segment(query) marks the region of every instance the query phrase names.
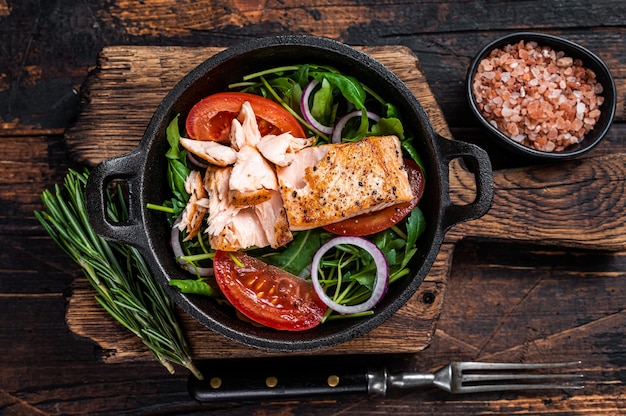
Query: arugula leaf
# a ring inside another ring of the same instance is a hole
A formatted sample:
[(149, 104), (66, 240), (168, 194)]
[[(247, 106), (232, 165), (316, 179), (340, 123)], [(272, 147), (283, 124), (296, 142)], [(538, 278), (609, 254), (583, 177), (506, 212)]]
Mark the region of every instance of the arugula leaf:
[(389, 251), (385, 252), (385, 256), (389, 266), (393, 266), (398, 264), (398, 254), (396, 250), (394, 249), (390, 249)]
[(171, 182), (170, 186), (175, 193), (176, 197), (180, 200), (189, 200), (189, 195), (186, 190), (184, 184), (186, 179), (189, 175), (190, 169), (185, 166), (180, 160), (176, 159), (169, 160), (168, 171), (168, 176)]
[[(361, 286), (366, 287), (369, 292), (373, 291), (375, 274), (372, 269), (372, 273), (366, 274), (359, 274), (358, 276), (354, 277), (354, 280), (358, 282)], [(349, 272), (346, 276), (350, 276)]]
[(300, 65), (299, 67), (292, 76), (293, 79), (299, 84), (301, 88), (303, 88), (308, 84), (309, 80), (309, 65), (305, 64), (306, 65)]
[(404, 129), (402, 123), (399, 119), (394, 117), (395, 118), (381, 118), (376, 124), (372, 126), (372, 135), (379, 136), (390, 135), (394, 135), (399, 136), (400, 140), (404, 140)]
[(408, 253), (408, 250), (414, 246), (418, 238), (425, 230), (426, 226), (426, 222), (423, 213), (419, 207), (415, 207), (412, 211), (407, 220), (407, 232), (406, 249), (405, 253)]
[(178, 114), (171, 121), (166, 129), (166, 137), (171, 149), (165, 154), (169, 158), (179, 158), (179, 140), (180, 136), (178, 122), (180, 115)]
[(419, 154), (412, 144), (410, 139), (406, 139), (401, 141), (401, 145), (404, 151), (408, 153), (411, 158), (415, 161), (422, 171), (424, 175), (424, 179), (426, 180), (426, 173), (425, 166)]
[(325, 124), (327, 124), (330, 118), (332, 112), (333, 102), (332, 88), (330, 83), (324, 78), (320, 84), (320, 88), (315, 93), (313, 99), (313, 104), (311, 108), (311, 113), (315, 119)]
[(359, 127), (355, 135), (357, 139), (361, 139), (367, 136), (368, 131), (369, 127), (369, 123), (366, 111), (363, 111), (361, 117)]
[(328, 234), (318, 229), (313, 229), (300, 232), (295, 235), (294, 239), (287, 247), (287, 249), (277, 254), (268, 255), (263, 259), (268, 263), (274, 265), (295, 275), (300, 275), (305, 268), (309, 266), (316, 251), (323, 243), (329, 239)]
[(389, 266), (391, 267), (400, 264), (401, 259), (401, 255), (397, 254), (398, 250), (402, 253), (407, 243), (404, 238), (400, 237), (392, 229), (388, 229), (376, 234), (374, 242), (381, 250), (385, 255)]
[(292, 104), (290, 104), (291, 108), (299, 108), (301, 99), (303, 92), (303, 90), (299, 83), (295, 83), (292, 87), (289, 97), (285, 97), (285, 101)]
[(344, 98), (355, 106), (356, 109), (362, 110), (366, 111), (365, 103), (366, 93), (361, 83), (356, 78), (336, 73), (324, 72), (314, 72), (310, 74), (321, 82), (325, 78), (333, 86), (339, 89)]
[(400, 113), (395, 105), (394, 105), (390, 103), (385, 103), (385, 116), (388, 118), (400, 118)]
[(273, 79), (268, 82), (273, 88), (281, 93), (284, 97), (291, 96), (291, 91), (295, 83), (295, 82), (288, 77), (282, 77)]
[(168, 167), (167, 174), (169, 186), (176, 198), (184, 204), (188, 201), (189, 195), (185, 188), (185, 181), (189, 175), (190, 171), (186, 164), (186, 151), (181, 151), (179, 146), (180, 132), (179, 134), (178, 121), (179, 115), (176, 115), (166, 129), (166, 134), (167, 140), (171, 148), (167, 151), (166, 156), (168, 160)]

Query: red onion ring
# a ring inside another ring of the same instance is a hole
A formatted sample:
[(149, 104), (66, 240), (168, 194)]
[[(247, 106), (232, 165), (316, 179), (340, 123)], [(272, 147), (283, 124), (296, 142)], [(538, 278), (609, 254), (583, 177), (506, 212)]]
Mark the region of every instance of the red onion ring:
[[(383, 252), (373, 243), (361, 237), (343, 236), (338, 236), (322, 245), (313, 257), (311, 271), (311, 277), (314, 289), (321, 300), (331, 309), (342, 314), (353, 314), (368, 311), (378, 304), (387, 291), (389, 274), (387, 261)], [(357, 246), (365, 250), (371, 255), (376, 266), (376, 275), (372, 294), (369, 299), (362, 303), (355, 305), (344, 305), (334, 302), (324, 291), (319, 281), (318, 271), (321, 260), (323, 256), (327, 251), (336, 246), (341, 244)]]
[[(350, 119), (362, 115), (362, 110), (355, 110), (355, 111), (348, 113), (338, 120), (334, 128), (331, 141), (333, 143), (340, 143), (342, 138), (341, 136), (343, 129), (347, 123)], [(380, 116), (374, 113), (368, 111), (366, 113), (368, 118), (377, 122), (380, 120)]]
[(194, 155), (190, 152), (187, 152), (187, 159), (195, 166), (199, 168), (204, 169), (206, 170), (209, 166), (209, 164), (200, 160)]
[(170, 243), (175, 257), (177, 261), (181, 266), (185, 270), (194, 275), (198, 275), (204, 277), (213, 276), (214, 272), (213, 268), (203, 267), (197, 267), (183, 260), (182, 258), (184, 255), (180, 241), (180, 229), (177, 227), (180, 222), (182, 213), (175, 221), (171, 229), (170, 238)]
[(333, 132), (333, 128), (329, 126), (326, 126), (317, 121), (313, 116), (309, 104), (309, 99), (310, 95), (314, 89), (319, 83), (315, 78), (306, 86), (303, 92), (300, 102), (301, 111), (305, 120), (309, 123), (311, 127), (319, 133), (324, 134), (329, 134)]

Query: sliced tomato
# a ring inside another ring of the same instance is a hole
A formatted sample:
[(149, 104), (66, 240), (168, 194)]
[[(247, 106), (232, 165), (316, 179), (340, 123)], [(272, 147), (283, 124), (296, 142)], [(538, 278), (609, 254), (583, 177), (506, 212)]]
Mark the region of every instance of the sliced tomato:
[(260, 260), (241, 252), (234, 252), (216, 251), (214, 259), (214, 268), (216, 281), (224, 295), (237, 310), (250, 319), (262, 325), (281, 330), (299, 331), (309, 329), (319, 324), (326, 310), (326, 306), (318, 297), (311, 283), (274, 266), (267, 264)]
[(192, 107), (186, 119), (186, 129), (189, 137), (198, 140), (210, 140), (224, 143), (229, 142), (229, 136), (232, 120), (239, 114), (242, 104), (248, 100), (256, 116), (261, 135), (278, 134), (289, 132), (295, 137), (305, 138), (305, 134), (299, 122), (284, 108), (279, 104), (269, 99), (253, 94), (237, 92), (224, 92), (211, 95), (201, 100)]
[(424, 176), (422, 170), (413, 160), (405, 159), (404, 162), (411, 188), (414, 196), (411, 201), (394, 205), (378, 211), (361, 215), (322, 227), (326, 230), (335, 234), (350, 236), (361, 236), (370, 235), (386, 229), (397, 223), (406, 217), (418, 203), (422, 196), (424, 189)]

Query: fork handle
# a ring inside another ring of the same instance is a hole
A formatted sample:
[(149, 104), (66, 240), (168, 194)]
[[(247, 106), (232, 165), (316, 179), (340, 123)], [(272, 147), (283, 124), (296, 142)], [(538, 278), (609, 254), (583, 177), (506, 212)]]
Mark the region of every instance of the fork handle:
[[(299, 397), (324, 396), (349, 393), (368, 393), (369, 386), (376, 381), (386, 381), (386, 370), (378, 370), (374, 374), (385, 374), (381, 377), (369, 377), (366, 365), (362, 363), (349, 363), (338, 361), (331, 364), (328, 360), (308, 362), (301, 357), (295, 361), (281, 357), (281, 359), (219, 360), (199, 363), (199, 368), (205, 379), (199, 380), (192, 375), (188, 378), (188, 392), (196, 400), (202, 402), (237, 401), (276, 401)], [(372, 393), (384, 394), (387, 386), (380, 385)]]

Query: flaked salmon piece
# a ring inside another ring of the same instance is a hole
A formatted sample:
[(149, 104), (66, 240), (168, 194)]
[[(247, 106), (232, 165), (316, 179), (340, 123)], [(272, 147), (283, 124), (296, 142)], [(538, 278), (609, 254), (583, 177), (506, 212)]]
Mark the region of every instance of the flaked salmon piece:
[(187, 241), (195, 237), (201, 228), (202, 222), (209, 207), (208, 195), (204, 186), (202, 176), (200, 172), (194, 170), (190, 172), (185, 181), (185, 190), (191, 195), (181, 215), (181, 219), (177, 227), (182, 231), (186, 229), (187, 235), (183, 241)]
[(179, 141), (183, 148), (184, 148), (191, 153), (214, 165), (221, 166), (225, 166), (232, 165), (236, 160), (236, 151), (231, 147), (212, 141), (207, 141), (191, 139), (181, 137)]
[(278, 190), (278, 184), (274, 169), (255, 147), (245, 144), (237, 153), (237, 159), (230, 176), (229, 185), (229, 193), (231, 203), (236, 206), (246, 206), (255, 205), (270, 199), (272, 190)]
[(244, 134), (243, 127), (239, 121), (235, 118), (231, 123), (231, 126), (229, 134), (231, 146), (232, 149), (236, 151), (245, 144), (245, 138)]
[(290, 165), (294, 158), (296, 153), (304, 148), (312, 145), (314, 141), (314, 138), (299, 138), (295, 137), (288, 132), (278, 135), (269, 135), (263, 136), (256, 146), (263, 156), (264, 157), (275, 165), (284, 167)]
[(277, 175), (291, 231), (304, 230), (323, 226), (362, 214), (382, 209), (403, 202), (410, 201), (413, 196), (402, 157), (400, 141), (396, 136), (379, 136), (366, 138), (358, 142), (307, 147), (298, 152), (290, 166), (277, 168)]
[(262, 227), (258, 217), (255, 213), (253, 208), (248, 207), (240, 210), (216, 235), (209, 235), (209, 241), (212, 248), (216, 250), (231, 251), (236, 251), (253, 247), (265, 247), (269, 245), (266, 235)]
[(273, 248), (277, 248), (286, 244), (293, 240), (293, 236), (290, 230), (281, 194), (278, 190), (272, 190), (270, 199), (254, 206), (255, 213), (260, 221), (262, 227), (265, 231), (269, 245)]
[(274, 189), (268, 201), (249, 207), (236, 207), (231, 203), (229, 193), (229, 181), (234, 168), (228, 167), (224, 168), (208, 168), (205, 177), (205, 186), (209, 193), (209, 211), (207, 232), (211, 247), (216, 250), (235, 251), (252, 247), (262, 247), (269, 246), (276, 248), (289, 242), (293, 239), (289, 229), (280, 193)]
[(218, 234), (214, 235), (209, 235), (209, 243), (214, 250), (232, 251), (236, 251), (253, 247), (267, 247), (269, 243), (267, 239), (258, 217), (255, 213), (253, 208), (248, 207), (240, 210), (229, 222), (225, 224)]
[(242, 105), (238, 116), (232, 121), (230, 138), (231, 140), (231, 146), (238, 151), (245, 145), (255, 146), (261, 139), (261, 135), (256, 118), (255, 114), (249, 102), (245, 101)]
[(215, 167), (211, 167), (206, 170), (205, 177), (205, 187), (209, 195), (209, 208), (208, 225), (206, 232), (211, 236), (218, 235), (225, 226), (228, 223), (236, 216), (240, 209), (230, 204), (228, 192), (229, 191), (228, 184), (232, 167), (227, 167), (221, 168)]
[(263, 247), (269, 245), (264, 231), (258, 218), (255, 213), (253, 208), (242, 208), (234, 207), (229, 201), (228, 184), (232, 169), (230, 166), (225, 168), (208, 168), (205, 177), (205, 185), (209, 193), (209, 211), (207, 232), (211, 247), (216, 250), (234, 251), (255, 246)]

